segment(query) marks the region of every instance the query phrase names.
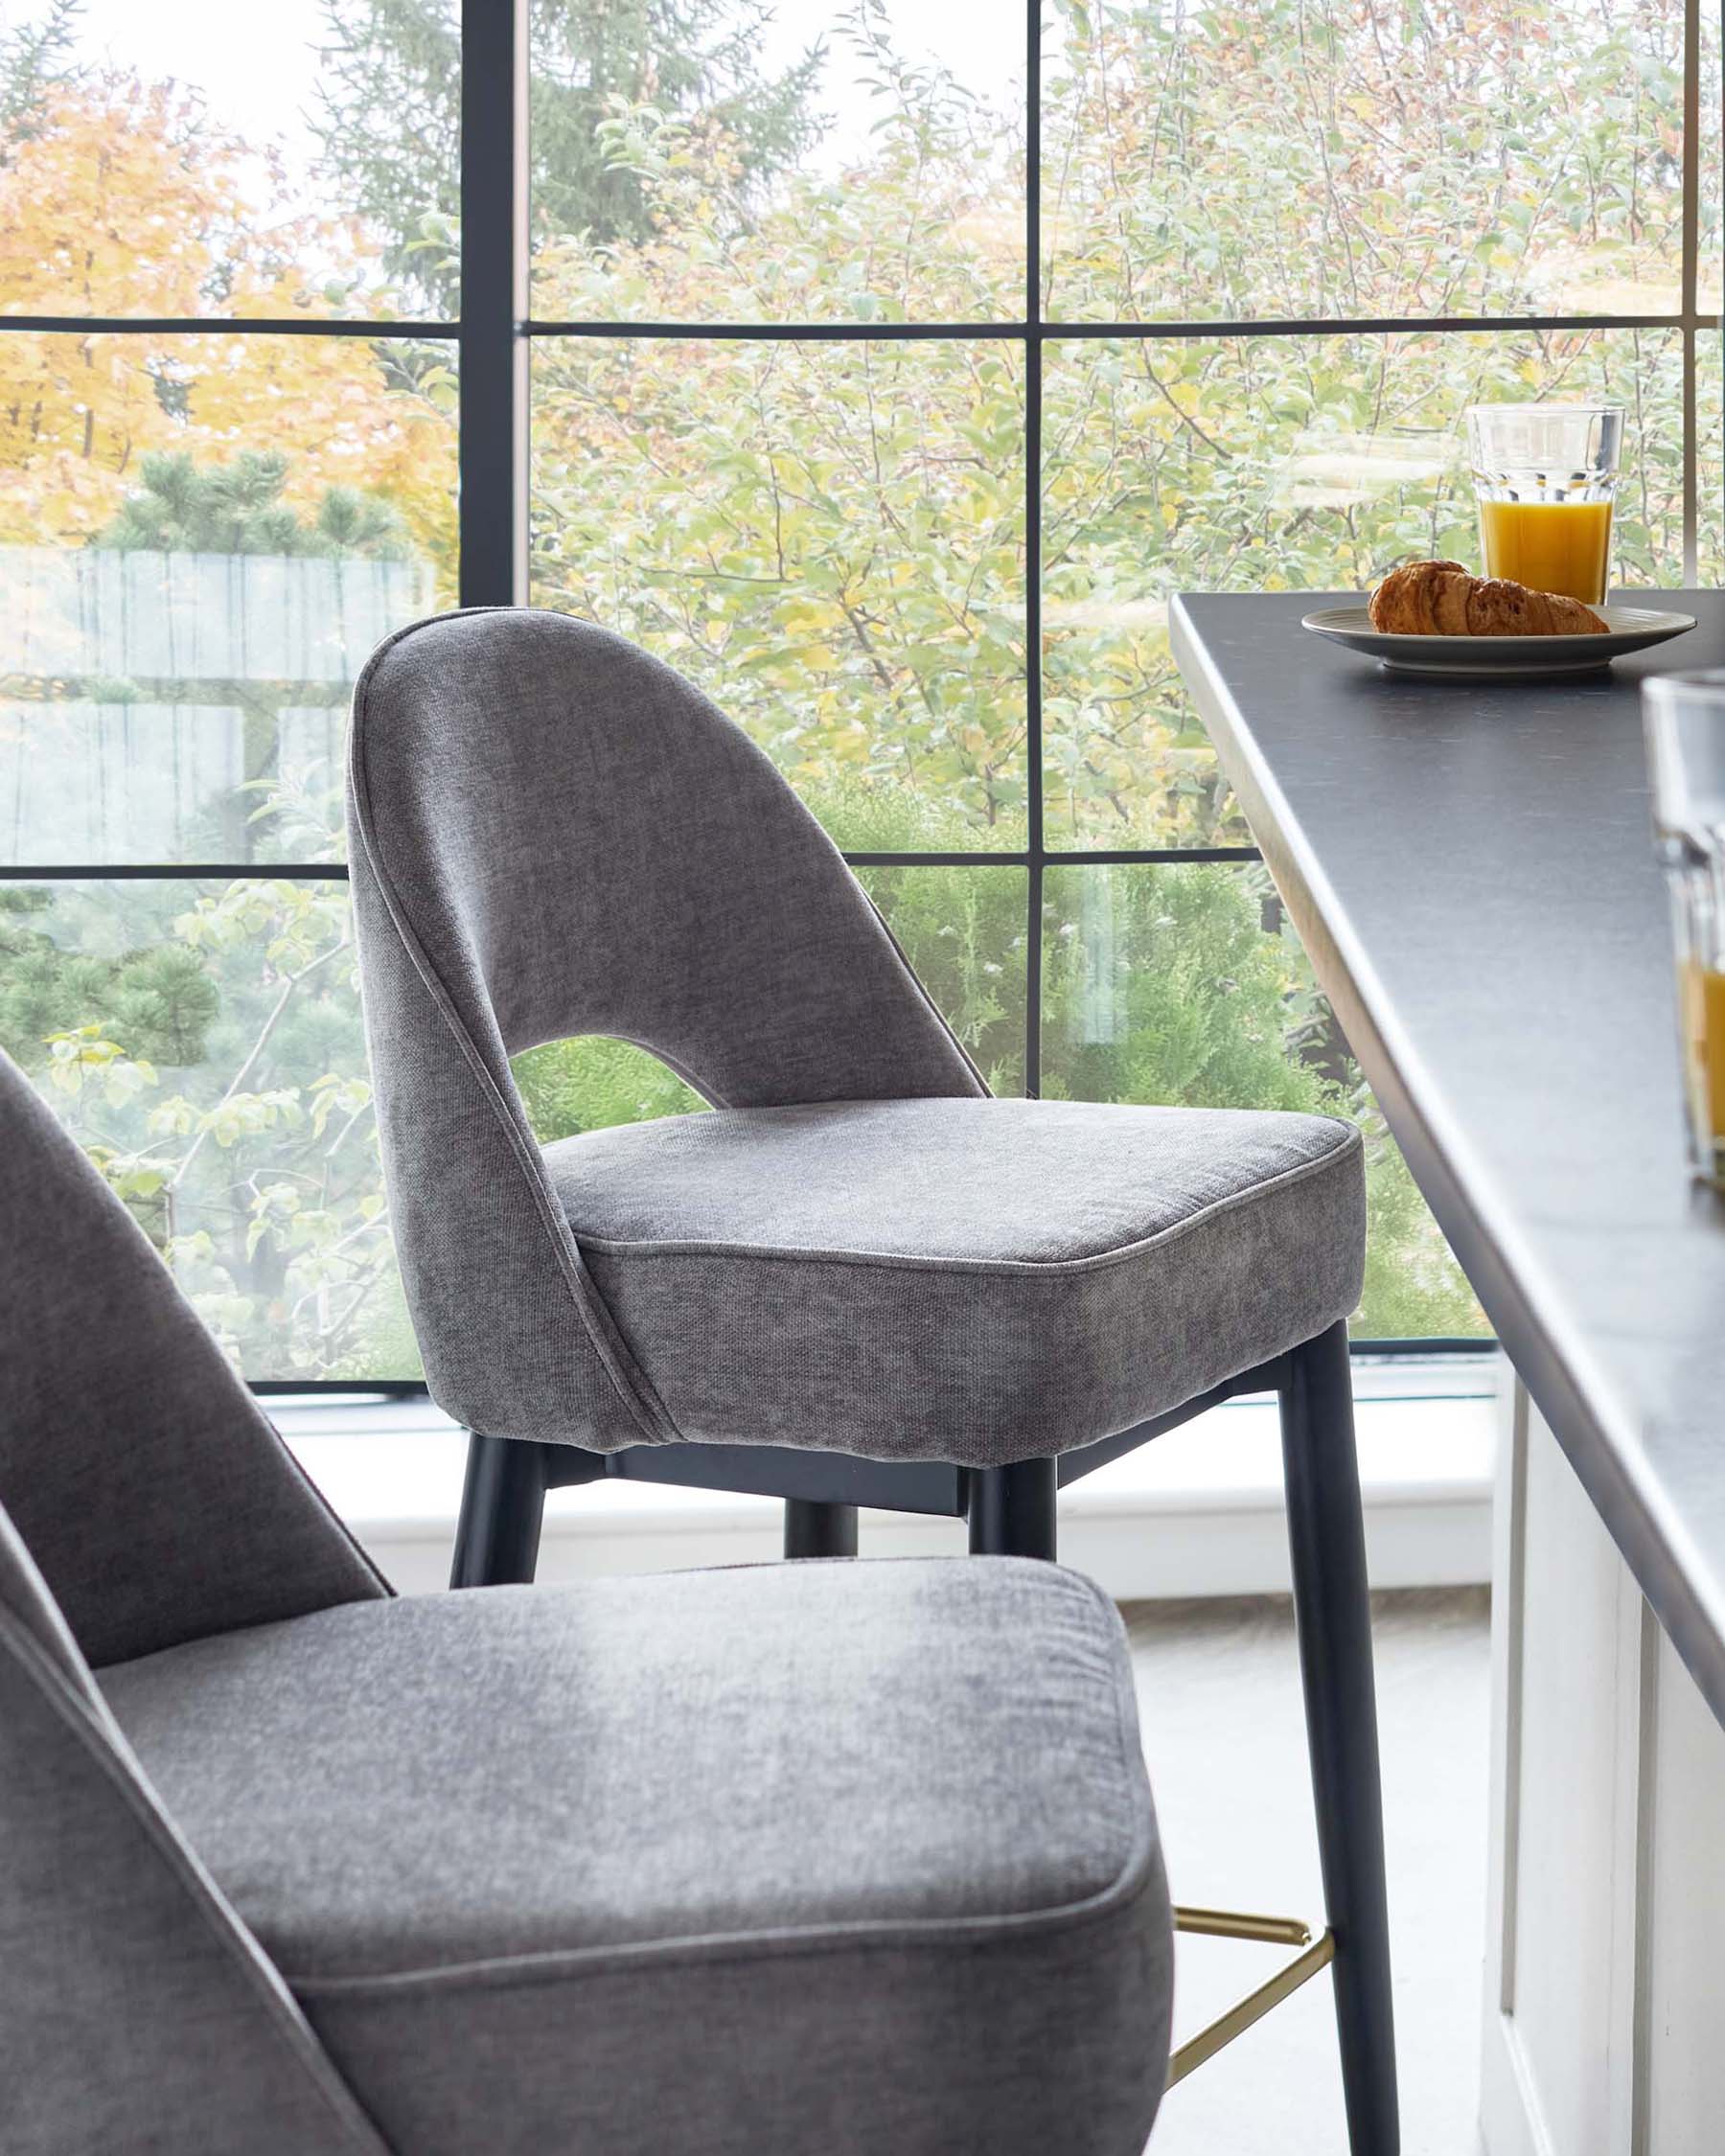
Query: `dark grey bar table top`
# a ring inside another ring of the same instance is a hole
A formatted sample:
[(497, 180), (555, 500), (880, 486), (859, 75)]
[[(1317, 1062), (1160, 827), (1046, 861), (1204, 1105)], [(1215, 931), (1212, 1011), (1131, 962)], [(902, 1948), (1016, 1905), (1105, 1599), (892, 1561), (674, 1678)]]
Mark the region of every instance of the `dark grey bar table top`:
[(1640, 680), (1656, 672), (1725, 665), (1725, 595), (1677, 592), (1653, 601), (1698, 615), (1696, 631), (1591, 678), (1559, 684), (1443, 683), (1395, 677), (1300, 629), (1302, 613), (1347, 595), (1184, 596), (1173, 607), (1173, 649), (1326, 993), (1422, 1188), (1524, 1381), (1714, 1713), (1725, 1722), (1725, 1204), (1688, 1181), (1683, 1150), (1671, 951), (1662, 879), (1653, 854), (1640, 718)]

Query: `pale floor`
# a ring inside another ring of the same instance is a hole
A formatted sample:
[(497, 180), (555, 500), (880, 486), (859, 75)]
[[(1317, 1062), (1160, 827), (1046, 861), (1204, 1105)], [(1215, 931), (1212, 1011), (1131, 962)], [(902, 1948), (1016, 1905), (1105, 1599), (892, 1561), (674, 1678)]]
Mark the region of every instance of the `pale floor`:
[[(1488, 1605), (1485, 1589), (1390, 1594), (1373, 1599), (1405, 2156), (1475, 2156), (1486, 1834)], [(1322, 1906), (1292, 1618), (1286, 1600), (1266, 1598), (1127, 1606), (1147, 1757), (1176, 1900), (1316, 1918)], [(1347, 2156), (1328, 1981), (1322, 1975), (1165, 2097), (1150, 2156)], [(1177, 2043), (1283, 1959), (1280, 1949), (1187, 1938), (1181, 1943), (1174, 2027)]]

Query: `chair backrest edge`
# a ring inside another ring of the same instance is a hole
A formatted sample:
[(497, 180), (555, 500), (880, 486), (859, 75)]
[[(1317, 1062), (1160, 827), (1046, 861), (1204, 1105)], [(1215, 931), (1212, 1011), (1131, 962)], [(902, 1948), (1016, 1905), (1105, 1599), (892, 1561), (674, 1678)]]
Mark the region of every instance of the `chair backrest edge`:
[(385, 2146), (312, 2031), (286, 1984), (157, 1802), (16, 1529), (0, 1509), (0, 2073), (8, 2156), (76, 2156), (122, 2146), (243, 2147), (257, 2156), (387, 2156)]

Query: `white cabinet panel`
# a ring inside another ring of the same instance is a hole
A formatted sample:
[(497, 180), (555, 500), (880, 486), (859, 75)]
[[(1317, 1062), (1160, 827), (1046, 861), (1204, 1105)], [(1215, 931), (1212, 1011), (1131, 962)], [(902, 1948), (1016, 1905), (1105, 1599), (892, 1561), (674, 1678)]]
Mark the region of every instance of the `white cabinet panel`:
[(1629, 2156), (1633, 2133), (1634, 1983), (1642, 1640), (1642, 1599), (1574, 1473), (1519, 1386), (1505, 1388), (1512, 1420), (1502, 1454), (1494, 1602), (1493, 1860), (1486, 1984), (1482, 2126), (1491, 2156)]
[(1494, 1556), (1492, 1849), (1482, 2079), (1482, 2135), (1489, 2156), (1716, 2156), (1725, 2139), (1725, 1735), (1658, 1626), (1555, 1442), (1517, 1384), (1502, 1452)]
[(1664, 1635), (1657, 1641), (1657, 1702), (1651, 1746), (1651, 1821), (1644, 1865), (1645, 1921), (1644, 1945), (1646, 2156), (1678, 2156), (1725, 2148), (1725, 1734)]

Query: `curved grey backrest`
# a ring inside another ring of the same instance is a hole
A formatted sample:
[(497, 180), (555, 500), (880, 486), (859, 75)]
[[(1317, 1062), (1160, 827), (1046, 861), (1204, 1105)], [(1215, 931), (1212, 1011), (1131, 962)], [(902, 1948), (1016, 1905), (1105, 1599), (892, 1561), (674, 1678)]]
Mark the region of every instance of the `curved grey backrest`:
[(86, 1658), (96, 1665), (154, 1651), (195, 1637), (293, 1616), (388, 1590), (298, 1468), (129, 1214), (14, 1065), (0, 1053), (0, 1496)]
[(137, 1656), (193, 1638), (388, 1592), (298, 1470), (129, 1216), (13, 1065), (0, 1054), (0, 2145), (10, 2156), (111, 2156), (112, 2151), (248, 2150), (260, 2156), (383, 2156), (383, 2149), (276, 1973), (157, 1804), (92, 1681), (89, 1664)]
[(678, 1435), (597, 1296), (548, 1183), (509, 1071), (509, 1055), (550, 1039), (604, 1033), (646, 1045), (718, 1106), (983, 1093), (986, 1089), (832, 844), (764, 755), (688, 681), (610, 632), (561, 615), (500, 608), (443, 616), (400, 633), (376, 654), (356, 689), (349, 772), (349, 836), (365, 1008), (398, 1249), (432, 1393), (451, 1415), (493, 1435), (558, 1439), (602, 1450)]
[(24, 1547), (0, 1509), (0, 2145), (12, 2156), (178, 2156), (194, 2150), (243, 2150), (254, 2156), (387, 2156), (277, 1973), (156, 1803)]

